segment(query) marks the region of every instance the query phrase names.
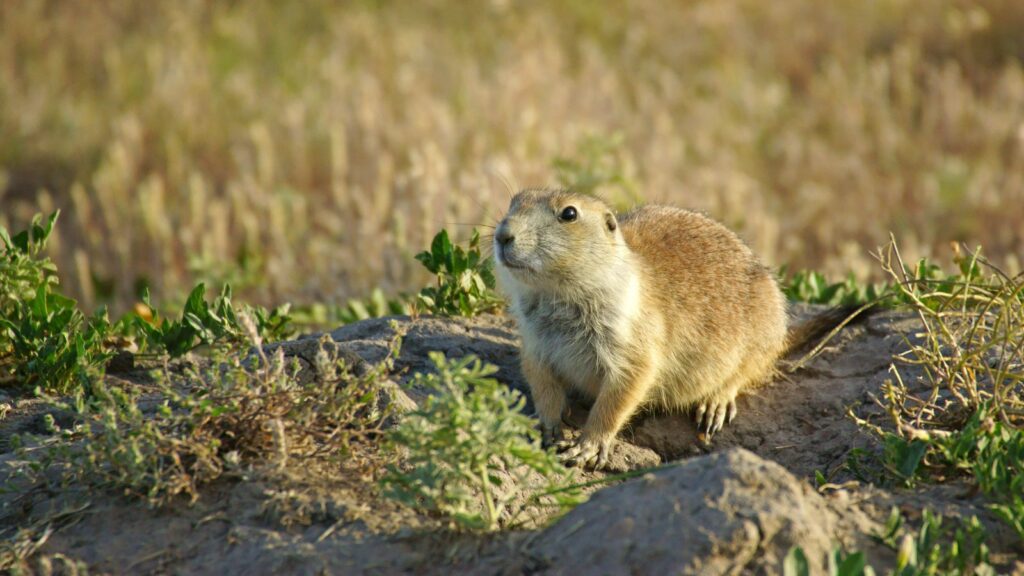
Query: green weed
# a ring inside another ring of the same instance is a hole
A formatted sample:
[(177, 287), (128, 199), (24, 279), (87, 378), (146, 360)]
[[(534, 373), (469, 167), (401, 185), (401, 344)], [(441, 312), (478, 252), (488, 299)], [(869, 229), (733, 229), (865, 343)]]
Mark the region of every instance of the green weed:
[(953, 576), (983, 574), (995, 574), (988, 562), (988, 549), (984, 542), (986, 538), (985, 530), (975, 516), (955, 526), (945, 523), (943, 517), (925, 509), (922, 514), (922, 526), (916, 533), (902, 530), (904, 522), (898, 510), (893, 508), (883, 533), (877, 539), (897, 551), (897, 565), (892, 574), (900, 576), (922, 576), (934, 574), (947, 574)]
[(76, 394), (71, 402), (54, 404), (73, 413), (77, 426), (59, 431), (65, 441), (48, 446), (45, 458), (33, 466), (34, 480), (44, 481), (46, 471), (59, 470), (63, 483), (78, 483), (115, 489), (159, 507), (184, 494), (191, 502), (199, 498), (201, 486), (229, 471), (282, 469), (289, 461), (316, 458), (351, 459), (356, 444), (380, 436), (382, 423), (391, 414), (391, 405), (381, 394), (380, 384), (392, 367), (392, 360), (400, 344), (400, 336), (393, 339), (387, 360), (356, 377), (325, 341), (315, 361), (316, 378), (304, 384), (296, 376), (298, 365), (286, 361), (280, 350), (275, 355), (265, 355), (254, 321), (246, 314), (239, 318), (257, 352), (248, 359), (216, 353), (205, 369), (187, 371), (184, 379), (174, 379), (166, 369), (159, 375), (156, 394), (144, 399), (136, 387), (120, 387), (97, 382), (90, 395)]
[[(939, 574), (954, 576), (964, 576), (996, 574), (989, 563), (985, 532), (978, 519), (974, 517), (952, 528), (940, 515), (936, 515), (926, 508), (923, 512), (921, 528), (916, 532), (904, 530), (904, 521), (898, 510), (894, 507), (882, 534), (877, 535), (877, 539), (897, 552), (897, 563), (895, 568), (887, 573), (893, 576), (925, 576)], [(827, 555), (828, 576), (872, 576), (877, 573), (868, 563), (863, 552), (847, 553), (837, 547)], [(787, 576), (810, 576), (811, 572), (805, 553), (798, 545), (789, 550), (783, 564), (783, 573)]]
[(433, 314), (471, 316), (500, 309), (502, 301), (494, 292), (495, 282), (492, 261), (481, 254), (479, 232), (474, 229), (467, 249), (451, 243), (447, 230), (443, 230), (434, 237), (429, 251), (423, 251), (415, 256), (436, 278), (436, 284), (421, 290), (416, 299), (425, 309)]
[(1011, 277), (987, 261), (978, 251), (955, 250), (954, 258), (959, 271), (945, 276), (923, 262), (912, 270), (904, 265), (894, 240), (878, 254), (884, 270), (890, 275), (897, 298), (913, 311), (922, 324), (921, 332), (905, 339), (905, 352), (896, 355), (890, 370), (893, 377), (884, 383), (881, 396), (873, 398), (891, 420), (892, 430), (850, 415), (884, 442), (879, 462), (884, 472), (875, 479), (909, 485), (921, 480), (941, 480), (969, 474), (992, 501), (991, 508), (1024, 538), (1024, 483), (1019, 478), (1024, 470), (1024, 437), (1020, 430), (1024, 406), (1024, 274)]
[(873, 284), (858, 282), (856, 278), (851, 275), (839, 282), (829, 282), (823, 273), (807, 270), (798, 271), (790, 276), (784, 267), (779, 274), (783, 291), (789, 301), (826, 305), (861, 305), (878, 300), (884, 295), (889, 293), (889, 287), (885, 285)]
[(224, 285), (219, 295), (210, 304), (205, 300), (206, 287), (201, 282), (192, 289), (185, 303), (179, 320), (163, 319), (152, 304), (147, 289), (142, 297), (146, 315), (134, 314), (134, 326), (143, 337), (141, 341), (143, 348), (151, 348), (159, 352), (165, 352), (172, 357), (179, 357), (202, 345), (212, 346), (220, 343), (236, 345), (246, 342), (249, 337), (239, 321), (239, 314), (250, 314), (261, 339), (273, 341), (287, 338), (292, 332), (289, 313), (290, 305), (286, 304), (269, 311), (263, 308), (245, 305), (236, 308), (232, 303), (232, 290), (230, 285)]
[[(828, 556), (828, 576), (874, 576), (875, 572), (871, 567), (866, 565), (866, 560), (864, 554), (860, 552), (847, 555), (839, 549), (835, 549)], [(783, 562), (783, 576), (811, 576), (810, 565), (801, 547), (793, 547), (789, 551)]]
[[(381, 481), (385, 495), (405, 504), (448, 516), (458, 528), (477, 531), (491, 531), (520, 522), (530, 506), (554, 507), (563, 510), (579, 502), (581, 497), (578, 489), (561, 490), (570, 485), (572, 476), (553, 455), (541, 448), (535, 423), (521, 412), (525, 399), (521, 394), (502, 385), (490, 377), (497, 369), (472, 357), (448, 361), (440, 351), (429, 354), (437, 373), (417, 374), (411, 385), (432, 390), (435, 394), (425, 400), (421, 408), (406, 415), (398, 426), (388, 434), (389, 444), (403, 455), (403, 463), (391, 467)], [(531, 475), (538, 475), (542, 480), (531, 480)]]
[(969, 468), (979, 488), (993, 499), (990, 509), (1013, 529), (1024, 542), (1024, 431), (1010, 426), (987, 415), (988, 410), (984, 407), (975, 414), (961, 432), (936, 440), (936, 446), (949, 464), (962, 468)]
[(104, 309), (100, 309), (92, 317), (87, 317), (79, 310), (75, 301), (55, 292), (58, 281), (56, 266), (42, 255), (59, 214), (58, 210), (44, 220), (38, 213), (29, 228), (12, 236), (0, 226), (0, 348), (0, 385), (11, 383), (57, 393), (67, 392), (88, 382), (92, 373), (101, 370), (113, 352), (103, 342), (120, 328), (112, 326)]
[(243, 344), (247, 337), (239, 321), (240, 312), (250, 315), (262, 339), (283, 339), (292, 332), (288, 304), (269, 311), (260, 307), (232, 305), (231, 287), (227, 284), (211, 304), (205, 301), (205, 285), (199, 284), (189, 294), (179, 320), (163, 319), (150, 301), (146, 290), (143, 297), (144, 305), (112, 324), (102, 306), (91, 316), (85, 316), (75, 301), (58, 293), (58, 269), (43, 253), (59, 215), (57, 210), (44, 221), (42, 215), (36, 215), (30, 228), (13, 235), (0, 226), (0, 380), (0, 384), (14, 383), (26, 387), (38, 387), (41, 392), (62, 394), (90, 388), (116, 350), (115, 341), (129, 341), (137, 335), (139, 347), (177, 358), (200, 345)]
[(415, 299), (404, 295), (388, 298), (380, 288), (375, 288), (366, 299), (350, 299), (343, 305), (334, 305), (319, 303), (294, 308), (291, 313), (292, 321), (296, 324), (311, 326), (333, 327), (339, 324), (348, 324), (370, 318), (375, 318), (392, 315), (410, 315), (414, 313)]
[(890, 306), (910, 304), (914, 297), (921, 298), (926, 286), (936, 291), (946, 291), (979, 273), (977, 267), (952, 273), (945, 273), (940, 266), (922, 257), (914, 267), (902, 269), (904, 286), (908, 291), (900, 288), (897, 282), (868, 283), (859, 281), (851, 274), (841, 281), (831, 283), (821, 271), (801, 270), (790, 275), (784, 266), (779, 272), (780, 284), (785, 295), (790, 301), (833, 306), (840, 305), (862, 305), (875, 302)]

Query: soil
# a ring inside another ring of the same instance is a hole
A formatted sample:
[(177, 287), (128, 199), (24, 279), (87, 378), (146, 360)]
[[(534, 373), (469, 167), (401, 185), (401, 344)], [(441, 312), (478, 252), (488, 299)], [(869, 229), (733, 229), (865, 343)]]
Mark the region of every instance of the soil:
[[(958, 482), (902, 490), (859, 482), (844, 464), (854, 450), (879, 451), (878, 442), (855, 423), (848, 413), (883, 421), (871, 398), (888, 378), (892, 355), (901, 351), (918, 326), (911, 316), (887, 311), (841, 333), (805, 368), (739, 398), (739, 417), (709, 443), (697, 435), (689, 414), (642, 413), (621, 434), (610, 466), (615, 472), (664, 465), (638, 477), (593, 491), (589, 500), (555, 522), (533, 528), (482, 536), (456, 533), (445, 521), (380, 498), (369, 481), (355, 468), (288, 465), (271, 473), (234, 472), (205, 487), (200, 500), (157, 510), (121, 494), (73, 486), (47, 492), (27, 487), (0, 495), (0, 529), (49, 525), (53, 529), (30, 564), (39, 572), (66, 566), (62, 558), (84, 562), (92, 573), (333, 574), (622, 574), (777, 574), (790, 546), (801, 545), (816, 573), (824, 568), (825, 556), (836, 544), (864, 551), (873, 567), (884, 571), (895, 563), (894, 553), (874, 539), (894, 506), (915, 526), (924, 507), (954, 517), (978, 516), (989, 532), (988, 544), (1001, 571), (1013, 570), (1012, 560), (1024, 550), (1014, 534), (987, 511), (984, 498)], [(429, 370), (428, 351), (442, 350), (451, 358), (474, 354), (498, 367), (497, 379), (529, 396), (518, 366), (517, 337), (513, 320), (504, 316), (486, 316), (474, 319), (400, 318), (367, 320), (335, 330), (328, 335), (353, 361), (380, 362), (396, 325), (406, 332), (389, 393), (411, 407), (427, 393), (403, 386), (416, 371)], [(0, 469), (5, 477), (26, 463), (11, 450), (11, 435), (31, 433), (45, 440), (48, 408), (36, 399), (0, 397), (11, 408), (0, 421)], [(317, 335), (275, 345), (308, 367), (317, 348)], [(147, 386), (143, 371), (107, 376)], [(571, 419), (577, 423), (586, 418), (586, 405), (573, 403)], [(815, 473), (828, 477), (829, 486), (815, 488)], [(581, 480), (601, 479), (607, 472), (585, 472)], [(794, 313), (799, 316), (815, 312), (805, 306)], [(69, 416), (56, 412), (57, 423)]]

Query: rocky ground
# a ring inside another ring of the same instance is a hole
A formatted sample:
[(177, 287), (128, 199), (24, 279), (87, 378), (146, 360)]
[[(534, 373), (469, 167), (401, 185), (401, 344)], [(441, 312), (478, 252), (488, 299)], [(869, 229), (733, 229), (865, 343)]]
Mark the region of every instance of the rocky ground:
[[(813, 566), (821, 570), (826, 553), (836, 545), (865, 551), (871, 564), (883, 570), (894, 562), (894, 553), (873, 539), (895, 505), (913, 525), (924, 506), (949, 516), (978, 516), (986, 526), (994, 558), (1008, 571), (1021, 546), (1014, 535), (987, 512), (984, 500), (959, 483), (905, 490), (864, 485), (842, 466), (853, 449), (877, 450), (877, 443), (847, 415), (848, 408), (862, 416), (878, 415), (869, 397), (886, 380), (891, 359), (914, 334), (915, 320), (899, 313), (883, 313), (839, 335), (806, 368), (739, 398), (739, 417), (708, 445), (699, 438), (687, 414), (642, 414), (631, 423), (615, 450), (612, 466), (620, 471), (667, 463), (657, 470), (593, 493), (588, 501), (547, 527), (482, 537), (451, 533), (439, 520), (376, 498), (367, 484), (357, 477), (300, 468), (282, 470), (274, 479), (230, 475), (209, 486), (196, 504), (153, 510), (121, 495), (71, 488), (50, 493), (8, 493), (1, 496), (5, 514), (0, 523), (29, 526), (45, 518), (54, 529), (39, 552), (81, 560), (98, 573), (215, 573), (219, 574), (338, 573), (618, 574), (625, 573), (738, 574), (781, 573), (782, 560), (791, 546), (801, 545)], [(474, 319), (399, 318), (406, 331), (395, 380), (428, 369), (427, 352), (442, 349), (450, 358), (473, 354), (501, 368), (496, 377), (511, 388), (528, 391), (517, 365), (516, 329), (508, 317), (490, 316)], [(372, 363), (384, 357), (392, 330), (387, 319), (377, 319), (346, 326), (329, 334), (342, 348)], [(13, 408), (0, 423), (0, 465), (8, 471), (21, 464), (6, 441), (13, 433), (44, 433), (43, 416), (48, 410), (32, 400), (12, 400)], [(317, 341), (313, 337), (280, 344), (288, 354), (309, 363)], [(574, 403), (571, 419), (582, 422), (587, 407)], [(828, 476), (831, 485), (815, 490), (815, 472)], [(412, 403), (423, 399), (414, 389), (406, 395)]]

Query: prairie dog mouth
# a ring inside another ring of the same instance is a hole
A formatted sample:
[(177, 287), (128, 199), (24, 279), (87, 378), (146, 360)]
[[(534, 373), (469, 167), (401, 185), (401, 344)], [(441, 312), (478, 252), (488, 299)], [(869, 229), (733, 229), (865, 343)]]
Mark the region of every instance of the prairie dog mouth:
[(533, 272), (535, 271), (532, 266), (510, 254), (506, 248), (500, 245), (496, 245), (495, 249), (499, 263), (509, 269), (514, 270), (519, 270), (527, 272)]

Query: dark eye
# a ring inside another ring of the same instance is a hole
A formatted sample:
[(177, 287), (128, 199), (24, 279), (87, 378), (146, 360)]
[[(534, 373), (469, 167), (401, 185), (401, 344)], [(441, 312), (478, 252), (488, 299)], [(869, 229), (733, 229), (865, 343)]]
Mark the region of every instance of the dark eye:
[(566, 206), (562, 211), (559, 216), (559, 220), (563, 222), (572, 222), (576, 220), (578, 216), (578, 213), (576, 208), (572, 206)]

